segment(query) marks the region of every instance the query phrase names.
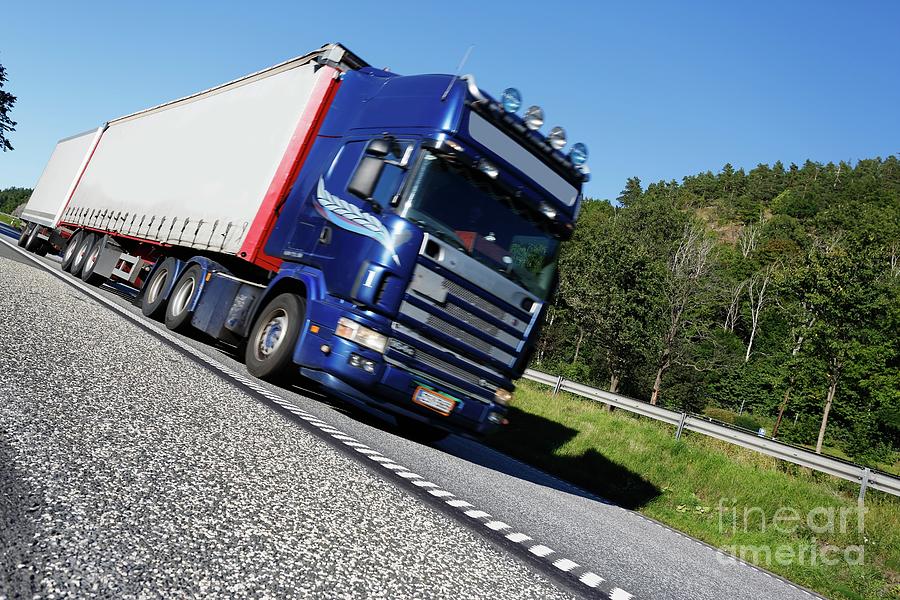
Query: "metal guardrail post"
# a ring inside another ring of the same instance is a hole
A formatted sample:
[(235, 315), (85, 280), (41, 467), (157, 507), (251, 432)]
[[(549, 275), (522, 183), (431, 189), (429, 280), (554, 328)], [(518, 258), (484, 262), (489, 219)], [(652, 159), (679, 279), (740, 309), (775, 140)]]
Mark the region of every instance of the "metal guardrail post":
[(553, 390), (552, 394), (553, 396), (557, 396), (559, 394), (562, 384), (564, 378), (562, 376), (558, 376), (555, 384)]
[(680, 440), (681, 435), (683, 431), (687, 415), (685, 412), (682, 412), (680, 418), (676, 431), (675, 436), (675, 440)]
[(868, 487), (871, 470), (868, 466), (863, 469), (859, 494), (858, 499), (858, 504), (863, 504), (864, 502), (867, 487)]

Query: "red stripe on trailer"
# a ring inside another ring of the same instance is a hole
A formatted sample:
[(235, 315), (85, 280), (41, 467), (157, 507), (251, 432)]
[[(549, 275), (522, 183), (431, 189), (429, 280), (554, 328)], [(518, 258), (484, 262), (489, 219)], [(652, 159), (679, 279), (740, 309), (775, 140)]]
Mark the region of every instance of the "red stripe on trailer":
[(282, 159), (266, 193), (263, 201), (250, 227), (240, 250), (238, 256), (268, 270), (277, 270), (282, 263), (281, 259), (267, 255), (263, 250), (265, 244), (277, 218), (277, 208), (285, 199), (299, 171), (308, 155), (328, 109), (340, 84), (339, 71), (331, 66), (323, 66), (321, 75), (311, 93), (311, 100), (301, 116)]

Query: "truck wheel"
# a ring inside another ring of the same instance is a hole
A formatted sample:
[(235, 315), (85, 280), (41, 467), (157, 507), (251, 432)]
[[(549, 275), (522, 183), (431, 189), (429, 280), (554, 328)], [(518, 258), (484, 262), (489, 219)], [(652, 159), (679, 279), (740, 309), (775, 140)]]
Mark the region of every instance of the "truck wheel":
[(98, 236), (98, 238), (85, 258), (80, 277), (82, 280), (91, 285), (100, 285), (106, 278), (102, 276), (94, 274), (95, 267), (100, 256), (105, 248), (109, 237), (105, 236)]
[(25, 247), (27, 241), (32, 230), (37, 225), (33, 224), (26, 224), (20, 234), (17, 244), (20, 247)]
[(190, 308), (194, 295), (199, 291), (202, 274), (202, 268), (198, 265), (193, 265), (183, 273), (172, 291), (166, 306), (165, 317), (166, 327), (172, 331), (183, 332), (190, 328), (190, 323), (193, 312)]
[(169, 257), (164, 259), (162, 263), (154, 272), (144, 289), (141, 304), (142, 315), (157, 320), (162, 320), (164, 316), (166, 307), (166, 301), (169, 296), (167, 292), (171, 289), (176, 272), (177, 262), (175, 258)]
[(28, 252), (37, 252), (43, 244), (43, 241), (37, 236), (41, 229), (40, 225), (35, 224), (31, 229), (26, 240), (24, 247)]
[(69, 239), (63, 254), (61, 265), (62, 270), (70, 273), (72, 264), (76, 255), (76, 251), (84, 235), (83, 230), (79, 230), (72, 235)]
[(249, 372), (256, 377), (271, 381), (276, 380), (286, 375), (292, 362), (293, 353), (305, 317), (306, 307), (306, 300), (292, 293), (284, 293), (274, 297), (259, 314), (253, 326), (246, 344), (245, 361)]
[(79, 277), (86, 258), (95, 241), (95, 235), (90, 233), (86, 233), (82, 237), (77, 246), (70, 267), (70, 273)]

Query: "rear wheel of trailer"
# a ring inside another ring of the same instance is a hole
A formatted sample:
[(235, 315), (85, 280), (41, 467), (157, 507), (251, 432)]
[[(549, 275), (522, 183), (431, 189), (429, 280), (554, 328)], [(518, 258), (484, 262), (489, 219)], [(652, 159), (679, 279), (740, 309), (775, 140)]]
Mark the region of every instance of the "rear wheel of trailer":
[[(31, 252), (40, 254), (44, 246), (44, 242), (38, 236), (41, 226), (35, 223), (30, 230), (23, 248)], [(46, 250), (44, 249), (44, 254), (46, 254)]]
[(104, 281), (105, 277), (94, 274), (95, 267), (101, 254), (104, 250), (110, 238), (104, 235), (98, 237), (85, 259), (80, 278), (87, 283), (91, 285), (98, 285)]
[(70, 272), (76, 255), (76, 252), (84, 235), (83, 230), (78, 230), (70, 237), (63, 253), (61, 265), (62, 270), (66, 272)]
[(33, 224), (26, 224), (21, 232), (17, 243), (19, 247), (25, 247), (26, 243), (31, 232), (32, 228), (37, 226)]
[(70, 266), (70, 273), (76, 276), (80, 276), (86, 258), (95, 241), (96, 237), (94, 234), (86, 232), (81, 238), (75, 251), (75, 255)]

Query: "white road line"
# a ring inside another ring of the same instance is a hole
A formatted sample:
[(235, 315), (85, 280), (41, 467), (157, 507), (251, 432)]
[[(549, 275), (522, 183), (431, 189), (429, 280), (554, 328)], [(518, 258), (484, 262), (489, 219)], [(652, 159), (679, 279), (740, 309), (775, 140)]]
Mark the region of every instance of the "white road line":
[(555, 551), (548, 547), (540, 544), (536, 544), (527, 550), (533, 554), (540, 557), (544, 557), (555, 552)]
[(440, 498), (444, 498), (454, 496), (454, 494), (448, 491), (444, 490), (437, 490), (433, 489), (428, 492), (434, 496)]
[(474, 506), (465, 500), (457, 499), (447, 500), (446, 503), (451, 506), (457, 508), (469, 508)]
[(490, 514), (484, 511), (475, 509), (469, 510), (464, 512), (465, 515), (471, 518), (477, 519), (491, 516)]
[(553, 566), (563, 571), (567, 572), (581, 565), (565, 558), (555, 560), (557, 561), (553, 562)]
[[(438, 488), (438, 484), (422, 479), (421, 475), (409, 471), (326, 422), (307, 412), (225, 365), (215, 361), (204, 353), (183, 342), (168, 332), (154, 326), (103, 296), (96, 291), (56, 270), (24, 251), (4, 240), (0, 240), (13, 250), (32, 261), (58, 279), (77, 288), (90, 297), (143, 328), (149, 330), (231, 380), (239, 383), (287, 410), (299, 418), (348, 446), (376, 461), (400, 477), (408, 480), (415, 479), (412, 483), (421, 488)], [(606, 580), (592, 572), (586, 572), (578, 579), (585, 585), (594, 588)], [(529, 553), (543, 558), (556, 552), (545, 545), (537, 544), (528, 548)], [(550, 564), (568, 573), (579, 565), (564, 557)], [(611, 600), (629, 600), (634, 597), (620, 588), (613, 588), (610, 594)], [(533, 540), (530, 536), (516, 531), (505, 536), (508, 540), (518, 543)], [(489, 518), (490, 514), (473, 508), (464, 512), (466, 516), (476, 519)], [(470, 508), (472, 504), (460, 499), (451, 499), (444, 502), (455, 508)], [(512, 528), (508, 524), (494, 520), (484, 524), (494, 531)], [(438, 489), (429, 489), (429, 494), (438, 497), (454, 496), (451, 492)], [(535, 468), (515, 460), (531, 469)], [(554, 480), (561, 481), (551, 475)]]

